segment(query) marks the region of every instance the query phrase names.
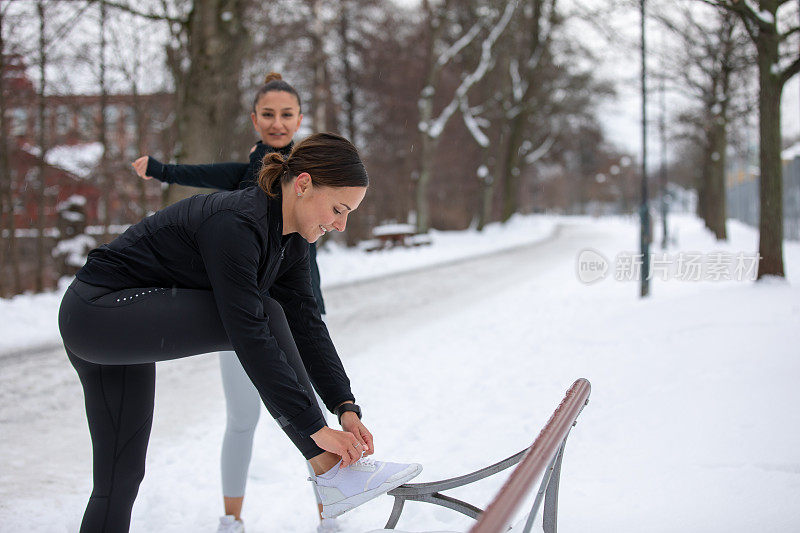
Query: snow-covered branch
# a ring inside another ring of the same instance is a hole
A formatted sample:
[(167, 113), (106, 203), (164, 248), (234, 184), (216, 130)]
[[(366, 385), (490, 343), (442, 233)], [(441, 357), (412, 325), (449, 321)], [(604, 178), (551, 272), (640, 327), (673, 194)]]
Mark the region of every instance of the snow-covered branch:
[(800, 58), (798, 58), (781, 73), (781, 84), (785, 84), (789, 79), (800, 72)]
[(528, 60), (527, 67), (530, 70), (534, 69), (539, 63), (546, 48), (546, 44), (549, 42), (552, 31), (553, 30), (552, 19), (555, 13), (555, 2), (550, 4), (550, 12), (548, 16), (542, 16), (541, 19), (543, 21), (537, 46), (534, 52)]
[(456, 91), (450, 103), (443, 109), (438, 118), (434, 119), (427, 126), (427, 133), (430, 137), (437, 138), (443, 130), (446, 124), (474, 84), (484, 77), (492, 62), (492, 49), (495, 43), (507, 26), (520, 0), (515, 0), (508, 3), (502, 15), (490, 32), (489, 36), (483, 41), (480, 61), (475, 70), (466, 76)]
[(437, 65), (441, 67), (445, 66), (450, 60), (464, 48), (469, 45), (480, 32), (481, 28), (481, 23), (479, 22), (474, 24), (470, 30), (459, 39), (442, 54), (437, 61)]
[(490, 142), (487, 136), (481, 130), (477, 120), (470, 109), (465, 98), (461, 100), (461, 104), (460, 107), (462, 111), (462, 116), (465, 124), (471, 134), (475, 140), (481, 147), (485, 148), (489, 146)]
[(514, 102), (518, 102), (522, 100), (525, 90), (524, 83), (520, 75), (518, 62), (516, 58), (515, 58), (510, 61), (509, 67), (509, 71), (512, 83), (512, 93)]
[(744, 0), (744, 4), (746, 7), (749, 15), (757, 20), (760, 25), (765, 26), (773, 26), (775, 23), (775, 18), (773, 14), (765, 10), (761, 10), (752, 0)]
[(532, 164), (538, 161), (547, 154), (549, 150), (555, 142), (555, 135), (549, 135), (542, 143), (539, 147), (525, 156), (525, 160), (526, 164)]

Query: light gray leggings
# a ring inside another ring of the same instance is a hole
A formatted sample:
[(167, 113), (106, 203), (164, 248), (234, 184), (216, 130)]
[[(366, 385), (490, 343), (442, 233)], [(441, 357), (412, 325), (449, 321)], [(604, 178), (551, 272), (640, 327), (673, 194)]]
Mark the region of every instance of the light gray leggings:
[[(257, 390), (245, 372), (234, 351), (224, 351), (219, 353), (222, 381), (226, 402), (227, 420), (221, 455), (222, 490), (225, 497), (244, 497), (246, 481), (251, 456), (254, 433), (259, 418), (262, 402)], [(327, 423), (327, 410), (315, 390), (315, 396)], [(315, 490), (313, 490), (317, 503), (322, 503)], [(307, 461), (310, 476), (315, 474)]]

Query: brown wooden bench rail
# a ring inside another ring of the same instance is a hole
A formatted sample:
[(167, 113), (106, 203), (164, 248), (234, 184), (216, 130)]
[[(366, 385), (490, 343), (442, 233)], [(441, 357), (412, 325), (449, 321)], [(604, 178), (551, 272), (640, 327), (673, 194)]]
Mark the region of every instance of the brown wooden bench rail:
[[(498, 533), (506, 531), (509, 522), (537, 479), (544, 474), (537, 494), (522, 533), (529, 533), (543, 500), (544, 504), (543, 524), (545, 533), (556, 533), (557, 506), (561, 464), (566, 440), (583, 408), (588, 402), (591, 386), (588, 380), (582, 378), (575, 381), (567, 392), (564, 398), (530, 447), (486, 468), (462, 476), (434, 482), (406, 484), (387, 492), (396, 499), (385, 529), (394, 529), (399, 519), (406, 500), (425, 502), (446, 507), (478, 520), (469, 533)], [(484, 511), (468, 503), (440, 493), (487, 477), (509, 468), (519, 463), (494, 499)]]

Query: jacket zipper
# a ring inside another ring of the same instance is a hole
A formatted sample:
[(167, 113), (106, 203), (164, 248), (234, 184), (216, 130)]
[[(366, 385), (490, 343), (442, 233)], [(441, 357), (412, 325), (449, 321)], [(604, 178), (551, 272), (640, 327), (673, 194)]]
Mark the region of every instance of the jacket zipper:
[(279, 268), (284, 258), (285, 249), (287, 248), (285, 243), (280, 249), (279, 256), (277, 260), (271, 269), (267, 277), (267, 281), (270, 282), (270, 286), (274, 281), (273, 276)]

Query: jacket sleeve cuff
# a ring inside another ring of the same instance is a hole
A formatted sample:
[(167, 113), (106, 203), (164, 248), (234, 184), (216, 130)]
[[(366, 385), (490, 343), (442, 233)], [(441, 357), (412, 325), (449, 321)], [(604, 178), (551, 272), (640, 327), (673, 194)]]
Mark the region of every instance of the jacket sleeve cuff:
[(249, 155), (250, 163), (261, 162), (267, 153), (266, 147), (261, 140), (254, 145), (253, 149)]
[(301, 413), (290, 419), (288, 421), (297, 432), (303, 437), (307, 437), (323, 428), (326, 424), (317, 407), (314, 405), (301, 412)]
[(161, 181), (167, 181), (165, 178), (165, 165), (159, 161), (154, 158), (149, 156), (148, 161), (146, 172), (145, 172), (147, 176), (150, 176)]
[(334, 413), (334, 409), (343, 403), (347, 401), (351, 401), (355, 404), (355, 399), (351, 392), (346, 395), (336, 398), (332, 403), (326, 403), (326, 406), (331, 413)]

